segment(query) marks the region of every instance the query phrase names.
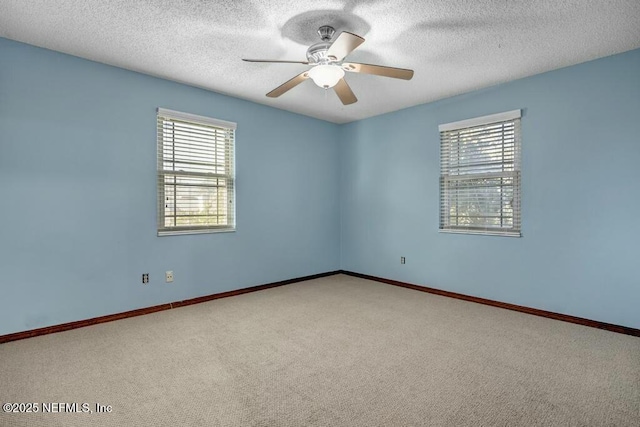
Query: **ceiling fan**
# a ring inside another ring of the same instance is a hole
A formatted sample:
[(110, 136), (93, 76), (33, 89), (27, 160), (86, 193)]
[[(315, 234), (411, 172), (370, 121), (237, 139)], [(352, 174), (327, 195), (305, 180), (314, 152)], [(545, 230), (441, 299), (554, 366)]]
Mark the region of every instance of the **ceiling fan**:
[(333, 88), (343, 104), (347, 105), (357, 102), (356, 97), (344, 78), (345, 72), (361, 73), (410, 80), (413, 76), (413, 70), (352, 62), (344, 62), (344, 58), (364, 42), (364, 38), (346, 31), (340, 33), (332, 44), (331, 40), (336, 30), (330, 26), (321, 26), (318, 31), (322, 41), (309, 47), (306, 54), (308, 61), (242, 59), (248, 62), (275, 63), (291, 63), (311, 65), (310, 69), (296, 76), (265, 95), (275, 99), (304, 81), (311, 78), (317, 86), (326, 89)]

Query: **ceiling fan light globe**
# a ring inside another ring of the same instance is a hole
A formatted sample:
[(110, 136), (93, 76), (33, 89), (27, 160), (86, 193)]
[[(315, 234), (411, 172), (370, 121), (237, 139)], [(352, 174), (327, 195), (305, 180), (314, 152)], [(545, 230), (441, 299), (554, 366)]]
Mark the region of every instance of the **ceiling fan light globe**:
[(345, 73), (343, 69), (338, 66), (334, 65), (317, 65), (309, 70), (309, 76), (314, 82), (319, 87), (327, 89), (333, 87), (344, 77)]

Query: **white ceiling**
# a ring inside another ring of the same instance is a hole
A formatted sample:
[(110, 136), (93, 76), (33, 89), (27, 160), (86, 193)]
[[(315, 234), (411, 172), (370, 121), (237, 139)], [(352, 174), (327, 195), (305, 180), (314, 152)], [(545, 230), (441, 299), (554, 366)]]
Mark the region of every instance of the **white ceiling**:
[[(640, 48), (640, 1), (636, 0), (421, 0), (350, 0), (334, 1), (252, 0), (219, 1), (189, 0), (0, 0), (0, 36), (108, 64), (176, 81), (337, 123), (349, 122), (629, 50)], [(411, 81), (348, 73), (346, 79), (360, 101), (344, 107), (332, 91), (327, 92), (307, 81), (276, 99), (267, 98), (265, 94), (309, 67), (296, 64), (260, 64), (242, 62), (241, 58), (306, 60), (305, 53), (308, 46), (320, 40), (315, 30), (325, 24), (360, 35), (367, 40), (346, 60), (414, 69), (416, 73)]]

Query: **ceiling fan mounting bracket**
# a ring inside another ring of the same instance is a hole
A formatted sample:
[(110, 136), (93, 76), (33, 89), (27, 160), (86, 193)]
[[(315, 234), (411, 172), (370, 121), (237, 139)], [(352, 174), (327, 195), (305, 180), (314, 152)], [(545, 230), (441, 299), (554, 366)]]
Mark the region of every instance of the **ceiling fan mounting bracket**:
[(330, 26), (327, 25), (319, 27), (318, 31), (317, 31), (322, 41), (326, 42), (330, 41), (335, 33), (335, 29)]

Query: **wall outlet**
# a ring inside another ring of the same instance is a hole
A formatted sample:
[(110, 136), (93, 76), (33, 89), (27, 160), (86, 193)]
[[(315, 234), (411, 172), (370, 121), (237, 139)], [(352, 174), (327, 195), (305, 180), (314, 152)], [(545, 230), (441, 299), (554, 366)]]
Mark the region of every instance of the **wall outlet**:
[(165, 278), (166, 278), (166, 282), (169, 283), (174, 281), (174, 278), (173, 271), (166, 271)]
[(142, 273), (142, 283), (144, 284), (148, 284), (149, 282), (149, 275), (148, 273), (144, 273), (143, 275)]
[(404, 256), (402, 256), (400, 260), (401, 264), (405, 264), (406, 261)]

